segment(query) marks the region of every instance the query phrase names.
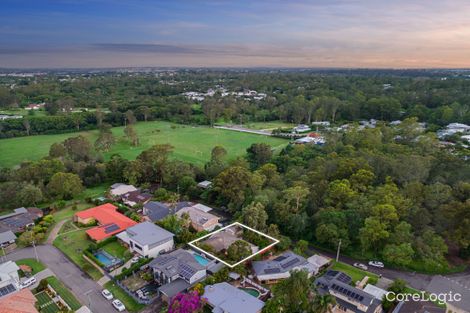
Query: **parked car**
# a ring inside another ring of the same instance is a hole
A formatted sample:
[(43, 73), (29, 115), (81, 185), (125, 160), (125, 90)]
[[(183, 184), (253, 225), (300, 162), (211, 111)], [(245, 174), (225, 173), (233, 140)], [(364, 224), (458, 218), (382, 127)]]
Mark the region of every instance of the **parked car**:
[(26, 280), (20, 284), (20, 289), (23, 289), (28, 287), (36, 283), (37, 280), (36, 279), (33, 275), (32, 277)]
[(134, 264), (138, 262), (142, 257), (143, 256), (138, 255), (140, 256), (136, 256), (131, 259), (131, 264)]
[(368, 270), (368, 268), (365, 264), (359, 263), (354, 263), (353, 266), (359, 268), (363, 270)]
[(384, 264), (382, 262), (378, 261), (369, 261), (368, 265), (369, 264), (371, 266), (377, 267), (380, 268), (384, 268)]
[(124, 311), (126, 309), (124, 305), (120, 300), (116, 299), (112, 301), (112, 306), (113, 304), (114, 308), (120, 312)]
[(102, 297), (106, 298), (107, 300), (111, 300), (113, 299), (113, 295), (109, 290), (105, 289), (100, 293), (104, 296)]

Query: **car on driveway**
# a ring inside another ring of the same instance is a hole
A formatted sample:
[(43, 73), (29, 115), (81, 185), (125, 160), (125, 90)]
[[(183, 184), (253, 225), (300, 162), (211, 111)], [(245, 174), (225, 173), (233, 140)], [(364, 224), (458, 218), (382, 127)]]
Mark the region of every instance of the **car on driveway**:
[(126, 309), (124, 305), (120, 300), (117, 299), (112, 301), (112, 306), (113, 304), (114, 308), (120, 312), (125, 311), (125, 309)]
[(21, 283), (20, 284), (20, 289), (23, 289), (28, 287), (36, 283), (37, 280), (36, 279), (33, 275), (32, 277), (26, 280)]
[(109, 290), (105, 289), (100, 293), (104, 296), (102, 297), (106, 298), (107, 300), (111, 300), (113, 299), (113, 295)]
[(373, 266), (379, 268), (384, 268), (384, 264), (382, 262), (378, 261), (369, 261), (369, 263), (367, 263), (371, 266)]
[(353, 266), (363, 270), (368, 270), (368, 268), (365, 264), (359, 263), (354, 263)]

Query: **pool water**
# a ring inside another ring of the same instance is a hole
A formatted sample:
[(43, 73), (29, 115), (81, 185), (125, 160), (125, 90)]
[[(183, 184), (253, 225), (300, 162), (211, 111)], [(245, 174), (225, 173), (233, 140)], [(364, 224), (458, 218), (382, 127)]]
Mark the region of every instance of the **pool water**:
[(239, 289), (244, 291), (249, 294), (257, 298), (258, 298), (260, 294), (258, 290), (251, 288), (247, 288), (239, 287)]
[(95, 257), (102, 263), (106, 266), (110, 266), (113, 265), (113, 259), (109, 258), (108, 256), (101, 252), (97, 252), (96, 254), (95, 252)]
[(205, 266), (209, 263), (209, 262), (210, 261), (205, 258), (197, 254), (195, 254), (193, 255), (195, 259), (200, 265)]

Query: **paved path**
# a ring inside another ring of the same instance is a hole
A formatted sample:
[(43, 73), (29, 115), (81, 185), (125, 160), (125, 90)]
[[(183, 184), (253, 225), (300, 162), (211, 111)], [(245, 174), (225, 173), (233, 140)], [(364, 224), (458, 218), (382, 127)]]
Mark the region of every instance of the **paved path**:
[[(50, 269), (46, 268), (46, 269), (42, 271), (35, 274), (34, 276), (36, 279), (36, 283), (30, 286), (29, 289), (31, 289), (31, 290), (37, 287), (38, 287), (39, 283), (41, 280), (51, 276), (55, 276), (55, 275)], [(20, 282), (29, 279), (25, 277), (24, 279), (20, 279)]]
[(215, 126), (213, 127), (219, 129), (228, 130), (242, 132), (256, 134), (260, 135), (271, 136), (271, 131), (263, 130), (258, 130), (250, 129), (238, 126)]
[(53, 241), (55, 240), (58, 235), (59, 232), (62, 227), (68, 220), (69, 219), (65, 219), (56, 224), (50, 233), (48, 238), (46, 242), (47, 244), (52, 245)]
[[(45, 264), (75, 295), (82, 304), (86, 305), (95, 313), (115, 313), (116, 311), (112, 306), (110, 301), (108, 301), (101, 296), (102, 287), (85, 274), (74, 264), (65, 257), (60, 250), (50, 245), (41, 245), (37, 247), (38, 256), (41, 262)], [(34, 252), (33, 248), (30, 247), (16, 250), (7, 255), (7, 259), (15, 261), (20, 259), (29, 258), (35, 258)]]

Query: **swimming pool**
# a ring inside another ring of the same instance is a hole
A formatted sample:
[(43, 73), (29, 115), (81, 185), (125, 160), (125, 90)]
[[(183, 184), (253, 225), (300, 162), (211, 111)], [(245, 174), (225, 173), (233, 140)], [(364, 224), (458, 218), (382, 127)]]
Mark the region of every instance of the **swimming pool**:
[(94, 255), (105, 267), (110, 267), (119, 263), (120, 261), (121, 260), (114, 257), (102, 250), (98, 250)]
[(240, 290), (242, 290), (247, 293), (257, 298), (260, 296), (260, 292), (257, 290), (253, 288), (247, 288), (239, 287)]
[(205, 266), (209, 263), (209, 260), (197, 254), (195, 254), (193, 255), (195, 259), (200, 265)]

